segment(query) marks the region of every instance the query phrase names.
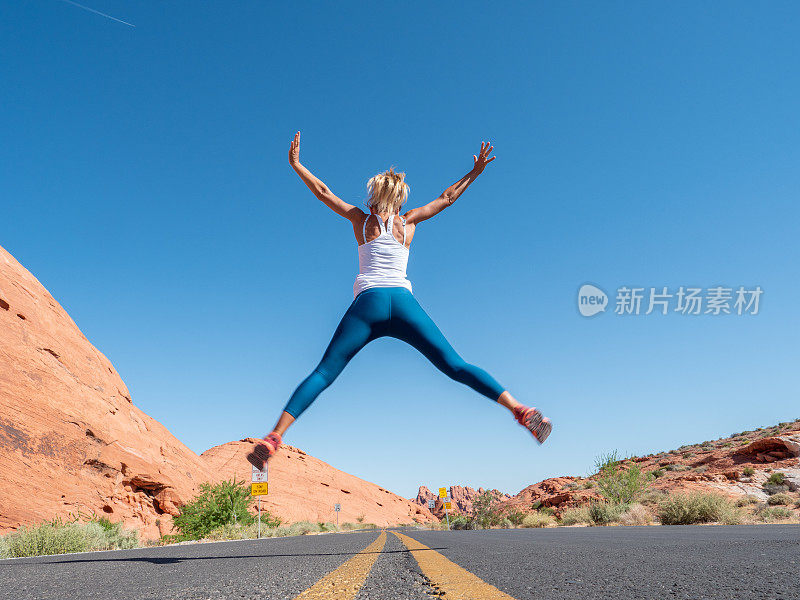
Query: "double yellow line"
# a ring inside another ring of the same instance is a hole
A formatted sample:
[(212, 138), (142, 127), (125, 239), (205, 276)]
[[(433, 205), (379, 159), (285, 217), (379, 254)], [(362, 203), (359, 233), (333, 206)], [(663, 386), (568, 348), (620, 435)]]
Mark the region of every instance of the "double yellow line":
[[(446, 600), (515, 600), (513, 598), (448, 559), (441, 554), (408, 536), (395, 532), (391, 532), (398, 537), (416, 560), (422, 572), (432, 585)], [(324, 599), (353, 600), (364, 583), (386, 542), (386, 532), (382, 531), (376, 540), (336, 569), (297, 596), (294, 600), (320, 600)]]

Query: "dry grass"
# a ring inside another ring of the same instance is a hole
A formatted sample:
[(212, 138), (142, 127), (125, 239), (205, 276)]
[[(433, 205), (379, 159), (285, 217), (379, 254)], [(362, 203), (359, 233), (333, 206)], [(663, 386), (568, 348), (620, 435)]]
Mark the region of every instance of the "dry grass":
[(619, 517), (619, 524), (627, 526), (639, 526), (650, 525), (654, 520), (654, 515), (648, 508), (641, 504), (632, 504), (628, 509), (628, 510)]

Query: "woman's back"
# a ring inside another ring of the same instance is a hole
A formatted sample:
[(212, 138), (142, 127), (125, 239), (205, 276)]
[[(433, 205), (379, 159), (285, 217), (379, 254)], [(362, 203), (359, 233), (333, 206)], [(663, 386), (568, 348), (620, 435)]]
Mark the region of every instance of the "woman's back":
[(409, 249), (406, 245), (405, 219), (397, 215), (392, 215), (385, 221), (377, 214), (366, 215), (362, 228), (362, 238), (365, 242), (358, 246), (359, 262), (359, 273), (354, 284), (354, 298), (364, 290), (374, 287), (403, 287), (412, 292), (411, 282), (407, 279), (407, 268)]

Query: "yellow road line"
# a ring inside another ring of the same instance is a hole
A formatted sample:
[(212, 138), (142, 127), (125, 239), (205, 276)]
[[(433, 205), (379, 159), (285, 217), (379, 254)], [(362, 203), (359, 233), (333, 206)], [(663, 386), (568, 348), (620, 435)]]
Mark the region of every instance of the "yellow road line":
[(360, 552), (345, 562), (341, 566), (318, 581), (312, 586), (299, 594), (294, 600), (320, 600), (325, 599), (352, 600), (356, 595), (364, 583), (371, 569), (384, 547), (387, 535), (383, 530), (377, 539)]
[(499, 590), (465, 569), (454, 563), (442, 555), (408, 536), (397, 532), (392, 532), (401, 540), (415, 558), (423, 573), (428, 579), (444, 596), (448, 600), (514, 600), (513, 597)]

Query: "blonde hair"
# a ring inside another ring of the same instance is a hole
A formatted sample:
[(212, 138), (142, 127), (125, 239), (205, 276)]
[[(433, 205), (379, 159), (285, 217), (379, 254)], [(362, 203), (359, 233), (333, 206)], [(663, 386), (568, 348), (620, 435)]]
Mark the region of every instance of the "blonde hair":
[(400, 208), (407, 199), (410, 187), (405, 182), (405, 173), (394, 171), (394, 166), (390, 169), (373, 177), (367, 182), (368, 196), (365, 204), (372, 212), (393, 214), (398, 213)]

